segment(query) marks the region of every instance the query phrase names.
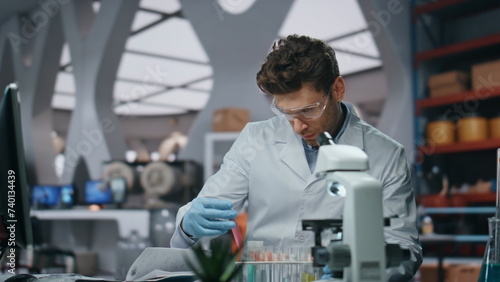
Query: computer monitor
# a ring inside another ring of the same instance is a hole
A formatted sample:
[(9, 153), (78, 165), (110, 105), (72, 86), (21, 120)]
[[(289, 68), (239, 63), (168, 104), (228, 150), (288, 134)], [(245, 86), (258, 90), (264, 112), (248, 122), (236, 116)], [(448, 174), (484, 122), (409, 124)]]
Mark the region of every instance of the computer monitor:
[(21, 119), (19, 99), (16, 84), (9, 84), (5, 91), (0, 104), (0, 215), (0, 237), (0, 246), (2, 250), (0, 258), (5, 248), (9, 254), (16, 247), (20, 247), (27, 248), (33, 246), (33, 237), (31, 224), (29, 198), (29, 189), (28, 185), (21, 125)]
[(69, 208), (73, 206), (75, 204), (76, 200), (76, 193), (75, 189), (73, 185), (64, 185), (60, 186), (60, 201), (61, 207), (65, 208)]
[(109, 185), (108, 185), (107, 181), (99, 180), (90, 180), (85, 183), (85, 187), (84, 191), (85, 195), (85, 204), (109, 204), (113, 203), (112, 192)]
[(59, 204), (61, 193), (61, 189), (59, 186), (51, 185), (35, 185), (32, 189), (31, 199), (32, 201), (32, 206), (35, 208), (48, 208), (55, 207)]
[(126, 179), (124, 178), (118, 177), (120, 178), (111, 178), (109, 181), (109, 186), (112, 193), (113, 203), (117, 204), (121, 204), (125, 202), (126, 197), (127, 187)]
[(32, 187), (31, 200), (31, 207), (34, 209), (43, 209), (66, 208), (71, 208), (75, 203), (75, 189), (73, 185), (36, 185)]

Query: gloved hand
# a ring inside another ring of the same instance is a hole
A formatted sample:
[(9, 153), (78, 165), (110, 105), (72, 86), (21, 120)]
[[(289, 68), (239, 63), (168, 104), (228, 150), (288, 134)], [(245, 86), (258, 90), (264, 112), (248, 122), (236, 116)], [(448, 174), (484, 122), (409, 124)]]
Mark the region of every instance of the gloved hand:
[(332, 272), (328, 265), (325, 265), (323, 268), (324, 275), (320, 278), (323, 279), (331, 279), (332, 277)]
[(193, 200), (192, 205), (183, 217), (182, 227), (185, 232), (196, 238), (200, 238), (208, 236), (216, 236), (224, 234), (229, 230), (235, 227), (236, 223), (232, 221), (237, 215), (236, 211), (232, 210), (232, 203), (225, 200), (210, 198), (197, 198)]

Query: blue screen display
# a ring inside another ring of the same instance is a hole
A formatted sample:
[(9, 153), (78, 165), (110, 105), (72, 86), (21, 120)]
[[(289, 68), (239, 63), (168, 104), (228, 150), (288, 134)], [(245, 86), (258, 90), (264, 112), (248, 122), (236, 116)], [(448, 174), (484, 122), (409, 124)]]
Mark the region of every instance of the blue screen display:
[(32, 204), (35, 206), (43, 206), (50, 207), (55, 206), (58, 204), (60, 195), (60, 187), (56, 186), (55, 186), (38, 185), (33, 187), (32, 192)]
[(61, 188), (60, 193), (61, 201), (64, 205), (69, 206), (73, 205), (75, 201), (75, 190), (73, 186), (71, 185), (62, 185)]
[(90, 204), (108, 204), (113, 202), (112, 192), (111, 190), (105, 181), (97, 180), (92, 180), (85, 183), (85, 203)]

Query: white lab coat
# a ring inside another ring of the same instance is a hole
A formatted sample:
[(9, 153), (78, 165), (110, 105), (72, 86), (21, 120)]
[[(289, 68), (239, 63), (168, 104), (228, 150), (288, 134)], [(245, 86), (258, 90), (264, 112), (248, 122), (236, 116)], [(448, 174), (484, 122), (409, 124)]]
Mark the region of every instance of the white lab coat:
[[(310, 171), (300, 136), (295, 134), (287, 119), (275, 117), (265, 121), (248, 123), (225, 157), (220, 170), (207, 180), (198, 197), (223, 199), (232, 202), (236, 210), (240, 210), (248, 198), (248, 218), (246, 240), (255, 240), (264, 241), (264, 245), (271, 245), (276, 247), (295, 246), (314, 246), (314, 232), (303, 231), (301, 221), (305, 219), (323, 219), (340, 218), (343, 212), (343, 198), (327, 195), (325, 180), (316, 178)], [(369, 173), (382, 183), (383, 191), (384, 215), (400, 215), (401, 219), (392, 220), (392, 226), (384, 228), (386, 241), (395, 242), (410, 247), (412, 254), (412, 261), (405, 262), (405, 266), (391, 271), (405, 273), (405, 278), (396, 273), (389, 281), (408, 281), (421, 263), (421, 248), (418, 242), (418, 233), (416, 225), (416, 209), (410, 174), (403, 147), (398, 143), (349, 112), (350, 117), (345, 131), (336, 143), (357, 146), (366, 152), (369, 158)], [(196, 241), (187, 237), (178, 226), (191, 203), (189, 203), (179, 210), (177, 217), (177, 229), (171, 241), (171, 247), (184, 248), (188, 247)]]

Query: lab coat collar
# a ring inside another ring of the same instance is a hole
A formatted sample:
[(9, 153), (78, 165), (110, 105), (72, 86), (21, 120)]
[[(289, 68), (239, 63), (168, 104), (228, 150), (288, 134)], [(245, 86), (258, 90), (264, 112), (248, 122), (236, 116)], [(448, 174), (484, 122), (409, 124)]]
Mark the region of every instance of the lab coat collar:
[(280, 148), (279, 155), (280, 159), (301, 178), (304, 182), (308, 182), (311, 174), (305, 155), (304, 150), (300, 136), (295, 133), (289, 123), (285, 118), (280, 117), (279, 120), (280, 124), (277, 129), (277, 133), (275, 136), (275, 140)]
[(363, 121), (356, 115), (354, 108), (350, 104), (344, 103), (348, 109), (348, 115), (350, 115), (348, 122), (346, 130), (339, 138), (337, 143), (340, 144), (352, 145), (357, 147), (363, 150), (364, 148), (364, 134), (362, 125)]
[[(348, 103), (340, 102), (345, 105), (347, 109), (347, 115), (349, 115), (349, 118), (345, 117), (348, 122), (347, 127), (344, 133), (340, 136), (338, 140), (338, 144), (344, 144), (353, 145), (361, 149), (364, 149), (364, 134), (362, 124), (363, 123), (357, 115), (352, 105)], [(289, 122), (283, 117), (274, 117), (278, 119), (279, 126), (277, 126), (277, 130), (275, 136), (275, 141), (278, 143), (286, 143), (293, 138), (290, 136), (293, 135), (298, 142), (298, 145), (302, 146), (301, 139), (292, 129)]]
[[(282, 117), (276, 117), (278, 120), (278, 124), (275, 136), (275, 141), (281, 148), (279, 152), (280, 159), (285, 163), (298, 175), (307, 183), (311, 183), (317, 179), (314, 175), (312, 175), (308, 166), (304, 151), (303, 145), (300, 136), (294, 132), (288, 121)], [(355, 113), (355, 111), (351, 104), (344, 103), (347, 109), (347, 115), (351, 115), (347, 120), (348, 122), (346, 130), (340, 137), (337, 144), (344, 144), (353, 145), (361, 149), (364, 149), (364, 134), (360, 118)]]

